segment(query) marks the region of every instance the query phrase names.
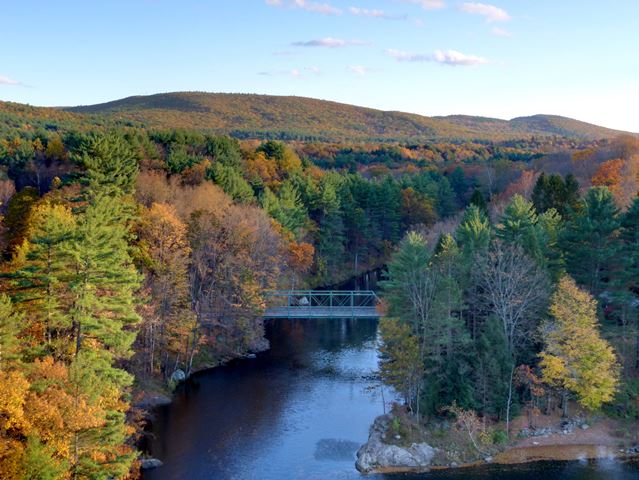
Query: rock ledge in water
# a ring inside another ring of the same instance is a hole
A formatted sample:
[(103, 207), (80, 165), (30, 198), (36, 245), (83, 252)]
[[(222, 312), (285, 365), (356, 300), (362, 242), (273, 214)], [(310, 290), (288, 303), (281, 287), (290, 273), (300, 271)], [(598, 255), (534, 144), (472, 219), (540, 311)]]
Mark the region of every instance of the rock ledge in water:
[(387, 468), (396, 469), (422, 469), (427, 470), (431, 463), (435, 454), (435, 449), (426, 443), (414, 443), (409, 447), (403, 447), (387, 444), (382, 441), (383, 436), (387, 430), (390, 420), (390, 416), (384, 415), (377, 418), (374, 422), (371, 428), (368, 441), (358, 450), (357, 454), (356, 469), (362, 473), (369, 473)]
[(148, 470), (157, 468), (162, 466), (163, 462), (158, 459), (152, 458), (148, 458), (146, 459), (142, 459), (140, 464), (140, 468), (143, 470)]

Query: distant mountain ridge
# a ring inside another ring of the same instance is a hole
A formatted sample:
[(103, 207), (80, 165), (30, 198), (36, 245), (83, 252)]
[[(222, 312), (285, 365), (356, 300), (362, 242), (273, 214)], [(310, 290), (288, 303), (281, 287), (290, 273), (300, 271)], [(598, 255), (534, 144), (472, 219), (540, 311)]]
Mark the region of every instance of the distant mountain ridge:
[(562, 136), (571, 138), (591, 140), (614, 137), (626, 133), (559, 116), (549, 115), (537, 115), (509, 120), (461, 115), (430, 117), (395, 111), (384, 111), (323, 100), (302, 97), (247, 94), (191, 92), (176, 92), (142, 96), (135, 96), (95, 105), (58, 108), (76, 114), (97, 115), (118, 123), (130, 122), (160, 129), (181, 128), (213, 133), (227, 133), (246, 138), (272, 138), (335, 141), (417, 141), (440, 140), (501, 140), (541, 136)]

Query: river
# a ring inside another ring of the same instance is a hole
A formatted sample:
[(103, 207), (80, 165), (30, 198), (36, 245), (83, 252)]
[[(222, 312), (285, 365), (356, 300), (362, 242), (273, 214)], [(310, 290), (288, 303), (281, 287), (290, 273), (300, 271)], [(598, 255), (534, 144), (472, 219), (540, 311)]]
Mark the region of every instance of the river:
[[(149, 448), (151, 455), (162, 460), (165, 466), (144, 474), (144, 480), (269, 480), (362, 479), (354, 467), (354, 456), (358, 446), (366, 441), (370, 424), (384, 410), (377, 383), (370, 376), (377, 366), (377, 322), (373, 320), (333, 320), (275, 320), (267, 322), (266, 329), (272, 349), (255, 359), (237, 360), (226, 366), (197, 374), (176, 395), (173, 404), (159, 409), (150, 431)], [(566, 479), (602, 480), (607, 479), (639, 479), (639, 466), (607, 460), (596, 462), (549, 462), (508, 467), (492, 466), (476, 469), (406, 476), (372, 475), (365, 478), (403, 480), (447, 479), (452, 480), (495, 479), (501, 480)]]

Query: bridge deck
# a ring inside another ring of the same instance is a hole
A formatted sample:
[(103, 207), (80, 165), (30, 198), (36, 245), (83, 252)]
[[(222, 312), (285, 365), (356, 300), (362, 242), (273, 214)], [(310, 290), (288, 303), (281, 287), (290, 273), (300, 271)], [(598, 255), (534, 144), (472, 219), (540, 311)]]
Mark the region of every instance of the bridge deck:
[(266, 293), (268, 305), (264, 314), (264, 318), (379, 318), (376, 308), (378, 299), (374, 292), (370, 291), (316, 291), (310, 290), (300, 291), (275, 291)]

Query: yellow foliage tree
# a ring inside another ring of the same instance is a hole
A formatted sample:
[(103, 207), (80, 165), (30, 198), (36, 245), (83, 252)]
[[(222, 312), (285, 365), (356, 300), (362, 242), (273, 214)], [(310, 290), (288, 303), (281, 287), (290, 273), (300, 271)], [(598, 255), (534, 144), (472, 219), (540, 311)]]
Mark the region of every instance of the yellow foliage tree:
[(572, 278), (566, 276), (561, 279), (551, 300), (550, 312), (552, 319), (547, 325), (545, 340), (546, 345), (544, 351), (540, 354), (541, 360), (540, 364), (544, 381), (553, 387), (561, 390), (563, 394), (564, 415), (567, 415), (567, 398), (570, 393), (575, 395), (580, 405), (589, 410), (596, 410), (603, 404), (612, 400), (619, 382), (619, 368), (615, 354), (608, 342), (601, 337), (598, 330), (596, 313), (597, 303), (590, 294), (578, 287)]

